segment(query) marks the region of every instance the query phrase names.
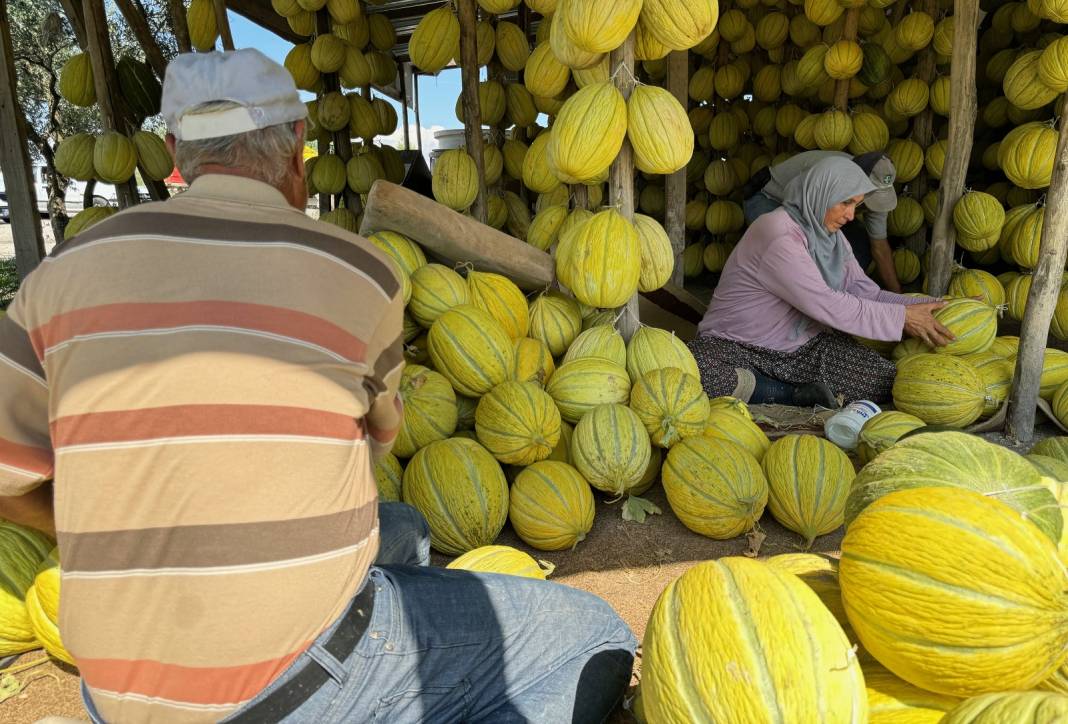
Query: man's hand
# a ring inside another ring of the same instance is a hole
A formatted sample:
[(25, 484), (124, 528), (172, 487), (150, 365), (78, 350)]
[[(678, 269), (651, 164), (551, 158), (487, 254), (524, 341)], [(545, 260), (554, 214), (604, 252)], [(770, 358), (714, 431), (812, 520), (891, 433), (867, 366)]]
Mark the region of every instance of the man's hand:
[(905, 307), (904, 331), (911, 336), (918, 338), (930, 347), (941, 347), (955, 340), (955, 336), (933, 316), (933, 312), (945, 306), (944, 302), (913, 304)]
[(870, 246), (871, 253), (884, 288), (888, 291), (899, 294), (903, 291), (893, 262), (892, 250), (887, 239), (870, 239)]

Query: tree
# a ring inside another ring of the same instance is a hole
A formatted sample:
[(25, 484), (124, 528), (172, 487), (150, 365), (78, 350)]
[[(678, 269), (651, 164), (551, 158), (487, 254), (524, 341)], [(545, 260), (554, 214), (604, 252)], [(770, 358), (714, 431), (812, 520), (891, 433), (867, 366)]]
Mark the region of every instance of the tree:
[[(18, 96), (23, 111), (32, 158), (45, 164), (48, 190), (48, 206), (55, 238), (60, 241), (68, 219), (65, 202), (68, 179), (59, 175), (54, 166), (54, 154), (59, 142), (71, 135), (82, 132), (97, 133), (103, 129), (97, 107), (79, 108), (61, 98), (58, 88), (59, 75), (65, 62), (81, 50), (74, 29), (59, 0), (7, 0), (18, 82)], [(166, 58), (171, 58), (177, 53), (166, 0), (132, 0), (142, 11)], [(108, 2), (107, 7), (112, 46), (116, 55), (129, 54), (143, 60), (143, 52), (133, 34), (112, 2)], [(158, 126), (158, 119), (148, 121)]]

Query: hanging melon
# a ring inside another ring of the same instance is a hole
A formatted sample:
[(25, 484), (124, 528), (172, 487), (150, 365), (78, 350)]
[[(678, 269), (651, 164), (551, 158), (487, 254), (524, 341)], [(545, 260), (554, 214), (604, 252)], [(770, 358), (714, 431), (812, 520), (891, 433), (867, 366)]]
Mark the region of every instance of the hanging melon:
[(842, 451), (831, 443), (812, 435), (791, 435), (781, 438), (771, 445), (763, 457), (762, 464), (769, 488), (768, 504), (773, 516), (787, 528), (804, 536), (806, 547), (810, 547), (816, 537), (833, 531), (842, 525), (846, 498), (855, 475), (853, 465)]
[(947, 291), (948, 296), (967, 298), (979, 296), (987, 304), (995, 308), (1005, 303), (1005, 290), (996, 277), (988, 272), (975, 269), (958, 269), (951, 277)]
[(411, 457), (420, 449), (434, 441), (446, 439), (455, 432), (457, 423), (456, 395), (448, 381), (444, 376), (423, 366), (408, 364), (403, 371), (400, 386), (400, 392), (404, 401), (403, 421), (392, 451), (402, 458)]
[(632, 491), (641, 482), (648, 465), (651, 452), (649, 437), (638, 416), (629, 408), (621, 404), (604, 404), (593, 408), (578, 421), (573, 434), (571, 454), (575, 467), (592, 486), (604, 492), (620, 497)]
[(56, 149), (54, 157), (54, 165), (57, 172), (62, 175), (76, 180), (87, 181), (95, 178), (95, 171), (93, 163), (93, 153), (96, 140), (93, 135), (86, 133), (80, 133), (68, 137), (61, 141)]
[(126, 182), (133, 176), (138, 161), (136, 149), (131, 139), (120, 133), (113, 131), (109, 131), (97, 136), (93, 149), (93, 164), (96, 176), (101, 180), (111, 184), (120, 184)]
[(998, 163), (1009, 180), (1018, 187), (1026, 189), (1037, 189), (1047, 187), (1050, 183), (1058, 137), (1058, 133), (1046, 124), (1032, 121), (1011, 130), (1001, 142), (998, 152)]
[(443, 152), (435, 162), (432, 175), (432, 184), (434, 199), (452, 209), (459, 211), (466, 209), (474, 202), (478, 192), (479, 178), (478, 169), (473, 159), (464, 150), (454, 149)]
[(448, 379), (457, 393), (471, 397), (483, 395), (510, 377), (514, 362), (513, 342), (501, 326), (487, 313), (475, 307), (464, 304), (446, 311), (433, 324), (428, 335), (428, 351), (435, 368)]
[(524, 83), (528, 91), (536, 97), (553, 98), (559, 95), (566, 87), (571, 75), (569, 67), (556, 58), (549, 43), (543, 42), (537, 45), (529, 57), (524, 72)]
[(190, 0), (186, 13), (186, 21), (190, 41), (193, 48), (201, 52), (213, 50), (218, 33), (214, 3), (210, 0)]
[(445, 566), (450, 569), (500, 574), (543, 580), (552, 572), (552, 566), (547, 570), (527, 553), (508, 546), (488, 545), (472, 550), (458, 557)]
[(957, 432), (939, 432), (912, 436), (900, 441), (865, 466), (856, 477), (846, 503), (845, 520), (847, 527), (870, 503), (894, 491), (919, 487), (945, 486), (972, 490), (998, 499), (1024, 514), (1053, 541), (1060, 541), (1063, 523), (1053, 495), (1043, 486), (1039, 475), (1024, 458), (1004, 448), (985, 441), (978, 437)]
[(88, 207), (79, 212), (73, 217), (69, 221), (64, 231), (64, 240), (68, 240), (74, 238), (79, 233), (115, 214), (118, 210), (113, 207)]
[(596, 179), (607, 169), (618, 154), (627, 132), (627, 105), (622, 95), (612, 82), (602, 82), (582, 88), (565, 102), (552, 127), (552, 140), (547, 150), (549, 166), (560, 181), (571, 184), (584, 183)]
[(842, 629), (812, 591), (793, 575), (758, 561), (737, 557), (729, 557), (697, 565), (667, 587), (653, 609), (642, 644), (641, 709), (647, 721), (680, 724), (702, 721), (729, 722), (746, 721), (819, 722), (827, 724), (867, 721), (867, 702), (860, 665)]
[(546, 384), (546, 391), (556, 403), (564, 420), (576, 423), (588, 412), (598, 406), (612, 403), (624, 405), (629, 401), (631, 384), (626, 371), (617, 365), (601, 358), (581, 358), (561, 365)]
[(755, 458), (739, 446), (725, 440), (702, 437), (691, 437), (680, 442), (669, 451), (662, 472), (663, 485), (672, 509), (683, 524), (695, 532), (716, 539), (733, 538), (750, 530), (760, 518), (768, 501), (768, 484), (760, 465)]
[(561, 550), (572, 549), (587, 536), (593, 525), (595, 509), (594, 499), (589, 484), (575, 468), (565, 462), (545, 460), (526, 467), (517, 476), (510, 490), (509, 518), (515, 531), (524, 542), (540, 550)]
[(676, 368), (661, 368), (647, 373), (632, 387), (629, 405), (638, 415), (650, 436), (652, 444), (668, 449), (685, 438), (699, 435), (703, 432), (709, 413), (708, 399), (703, 390), (700, 380)]
[(60, 96), (75, 106), (90, 107), (96, 103), (96, 94), (91, 59), (88, 53), (75, 53), (63, 65), (60, 71), (58, 88)]
[(1024, 110), (1031, 110), (1041, 108), (1049, 103), (1057, 97), (1057, 92), (1041, 81), (1039, 70), (1039, 64), (1042, 52), (1037, 50), (1023, 53), (1017, 57), (1007, 71), (1003, 81), (1003, 88), (1005, 96), (1012, 105)]
[(920, 688), (953, 696), (968, 696), (1007, 689), (1030, 689), (1050, 676), (1061, 663), (1068, 648), (1068, 594), (1062, 585), (1065, 574), (1052, 541), (1015, 510), (997, 499), (963, 489), (922, 487), (890, 493), (867, 508), (850, 524), (843, 542), (839, 574), (844, 605), (850, 620), (864, 647), (892, 672)]
[(585, 51), (592, 53), (607, 53), (621, 46), (635, 26), (642, 7), (642, 0), (623, 0), (609, 4), (605, 3), (601, 0), (566, 0), (558, 10), (562, 15), (563, 27), (569, 39)]
[(436, 550), (449, 555), (457, 555), (493, 542), (504, 525), (508, 510), (508, 486), (498, 462), (477, 442), (460, 437), (430, 444), (415, 454), (405, 471), (403, 485), (404, 501), (416, 507), (428, 521), (431, 534), (431, 543)]
[(611, 308), (623, 306), (637, 291), (641, 261), (637, 232), (633, 224), (612, 208), (596, 214), (587, 221), (562, 234), (556, 252), (556, 273), (561, 282), (568, 287), (579, 301), (592, 307)]
[(627, 109), (626, 133), (633, 147), (635, 167), (646, 173), (669, 175), (687, 166), (693, 154), (694, 136), (685, 110), (670, 92), (654, 86), (638, 85), (626, 103)]
[(719, 18), (719, 4), (701, 0), (644, 0), (641, 7), (640, 19), (645, 30), (664, 45), (673, 50), (686, 50), (695, 46), (712, 33)]

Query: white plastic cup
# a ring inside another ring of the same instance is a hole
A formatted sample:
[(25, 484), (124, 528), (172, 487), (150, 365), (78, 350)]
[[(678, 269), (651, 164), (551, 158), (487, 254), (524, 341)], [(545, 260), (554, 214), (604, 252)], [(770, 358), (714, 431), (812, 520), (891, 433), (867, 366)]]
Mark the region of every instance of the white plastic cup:
[(866, 422), (881, 412), (881, 408), (873, 402), (866, 400), (859, 400), (851, 403), (826, 421), (824, 431), (827, 438), (836, 445), (845, 450), (853, 450), (857, 446), (861, 429)]

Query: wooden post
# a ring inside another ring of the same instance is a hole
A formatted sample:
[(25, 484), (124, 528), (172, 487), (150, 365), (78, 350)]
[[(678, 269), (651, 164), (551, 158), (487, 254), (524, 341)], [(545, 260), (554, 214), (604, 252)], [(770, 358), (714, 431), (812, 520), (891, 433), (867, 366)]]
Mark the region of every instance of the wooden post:
[(116, 0), (117, 5), (128, 25), (144, 51), (146, 59), (155, 73), (161, 80), (164, 78), (167, 62), (148, 24), (142, 6), (134, 0)]
[[(924, 150), (933, 142), (933, 111), (929, 106), (913, 121), (912, 138)], [(932, 45), (928, 45), (922, 52), (917, 63), (915, 75), (929, 85), (935, 77), (935, 52)], [(927, 245), (927, 228), (925, 224), (905, 242), (907, 247), (922, 257)], [(921, 203), (928, 190), (928, 181), (926, 169), (921, 167), (920, 173), (911, 185), (913, 189), (913, 197)], [(937, 15), (937, 0), (921, 0), (920, 9), (933, 17)], [(909, 4), (908, 0), (903, 0), (893, 11), (899, 22)]]
[[(121, 104), (121, 95), (115, 70), (109, 35), (109, 30), (103, 2), (91, 0), (82, 0), (82, 5), (86, 27), (87, 48), (92, 64), (97, 101), (100, 107), (102, 123), (105, 131), (129, 132), (122, 120), (124, 116)], [(127, 208), (139, 202), (136, 181), (131, 178), (128, 182), (116, 184), (116, 193), (120, 208)]]
[[(607, 205), (614, 206), (629, 221), (633, 221), (634, 211), (634, 174), (633, 152), (629, 139), (624, 139), (620, 153), (611, 166), (609, 178), (609, 197)], [(609, 71), (615, 80), (615, 84), (625, 99), (629, 100), (636, 83), (634, 72), (635, 62), (635, 35), (633, 31), (624, 44), (610, 54)], [(638, 298), (636, 294), (620, 311), (617, 328), (625, 339), (629, 340), (640, 326), (638, 304)]]
[(84, 18), (80, 2), (80, 0), (61, 0), (61, 6), (62, 6), (74, 33), (79, 46), (82, 50), (87, 47), (87, 41), (85, 31)]
[(572, 209), (589, 209), (589, 192), (588, 187), (582, 184), (575, 184), (570, 187), (572, 196)]
[[(352, 149), (350, 127), (346, 126), (340, 130), (332, 133), (334, 150), (338, 157), (347, 165), (353, 155)], [(346, 208), (355, 214), (359, 212), (362, 206), (359, 195), (349, 187), (347, 181), (343, 193)], [(341, 88), (339, 76), (336, 72), (322, 75), (323, 93), (340, 92)], [(319, 10), (316, 17), (318, 35), (330, 33), (330, 17), (328, 11), (324, 8)], [(324, 149), (319, 149), (320, 154), (326, 153)], [(324, 205), (320, 199), (320, 209)]]
[(1039, 261), (1033, 277), (1020, 334), (1020, 342), (1009, 405), (1006, 433), (1016, 442), (1024, 443), (1032, 440), (1036, 405), (1038, 400), (1043, 359), (1050, 325), (1060, 291), (1068, 244), (1068, 118), (1068, 93), (1061, 100), (1061, 125), (1053, 173), (1045, 207)]
[[(681, 260), (686, 241), (685, 217), (687, 201), (687, 170), (685, 167), (665, 178), (665, 229), (671, 242), (675, 262), (672, 281), (680, 287), (684, 281), (683, 267)], [(687, 107), (689, 74), (688, 55), (687, 51), (676, 51), (669, 54), (667, 61), (667, 90), (677, 99), (684, 109)]]
[(408, 105), (409, 101), (408, 89), (412, 79), (411, 63), (404, 63), (402, 69), (402, 78), (401, 99), (403, 126), (403, 134), (406, 151), (411, 149), (409, 109)]
[[(853, 7), (846, 11), (842, 39), (845, 40), (856, 42), (857, 36), (860, 12), (860, 7)], [(836, 81), (835, 88), (834, 105), (837, 110), (845, 112), (848, 108), (850, 84), (850, 79)]]
[(235, 49), (230, 27), (228, 20), (225, 0), (213, 0), (217, 26), (222, 41), (223, 49), (227, 51), (231, 51)]
[(422, 156), (423, 148), (422, 129), (420, 111), (420, 98), (419, 79), (420, 75), (413, 65), (412, 69), (413, 79), (412, 88), (413, 86), (413, 101), (416, 130), (416, 147)]
[(485, 175), (483, 155), (483, 146), (482, 123), (479, 100), (479, 69), (477, 53), (477, 18), (475, 0), (457, 0), (460, 29), (460, 44), (462, 83), (462, 104), (464, 116), (467, 152), (474, 160), (478, 173), (478, 192), (471, 210), (474, 218), (485, 224), (487, 220)]
[(168, 0), (171, 20), (179, 53), (187, 53), (192, 52), (192, 47), (188, 27), (185, 9), (185, 5), (183, 0)]
[(978, 18), (978, 0), (955, 0), (954, 17), (955, 21), (951, 70), (951, 109), (949, 123), (948, 146), (939, 188), (939, 210), (933, 227), (928, 275), (928, 294), (941, 297), (946, 292), (952, 272), (956, 232), (952, 220), (953, 209), (963, 193), (972, 148), (974, 128), (977, 114), (977, 94), (975, 78)]
[(20, 279), (24, 279), (37, 267), (45, 253), (35, 190), (22, 114), (17, 93), (17, 80), (6, 0), (0, 0), (0, 165), (8, 198), (10, 217), (15, 247), (16, 267)]

